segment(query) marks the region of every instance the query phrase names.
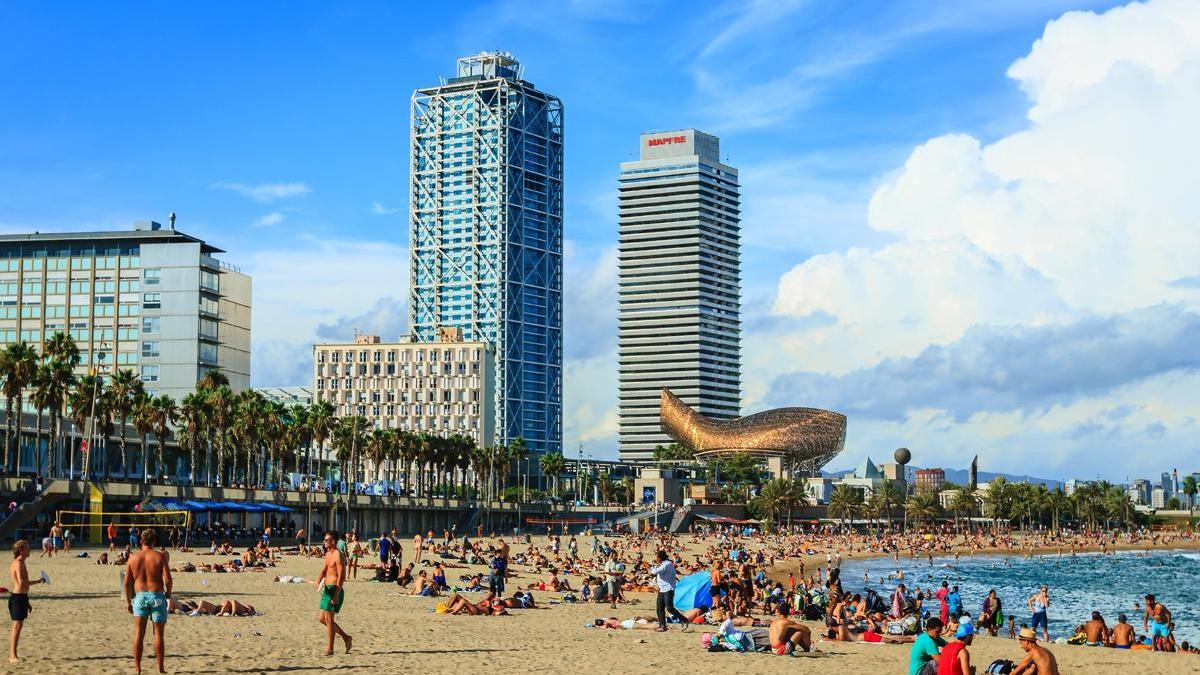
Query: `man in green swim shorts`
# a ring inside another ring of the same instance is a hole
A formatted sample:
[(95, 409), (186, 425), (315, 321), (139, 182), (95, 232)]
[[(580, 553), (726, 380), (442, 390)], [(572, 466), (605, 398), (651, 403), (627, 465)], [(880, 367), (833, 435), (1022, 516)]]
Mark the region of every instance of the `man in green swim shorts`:
[(133, 650), (135, 673), (140, 673), (144, 639), (147, 620), (152, 622), (157, 665), (159, 673), (165, 673), (165, 626), (173, 583), (170, 571), (168, 552), (156, 550), (157, 541), (156, 532), (153, 528), (146, 528), (141, 532), (139, 552), (130, 557), (124, 581), (124, 596), (128, 612), (134, 615), (135, 627)]
[(344, 642), (346, 654), (351, 650), (352, 638), (336, 622), (335, 617), (341, 608), (345, 597), (344, 586), (346, 571), (344, 555), (337, 546), (339, 538), (335, 531), (329, 530), (324, 535), (325, 554), (322, 569), (317, 581), (312, 582), (320, 586), (319, 622), (326, 627), (328, 639), (326, 655), (333, 655), (335, 636), (341, 636)]

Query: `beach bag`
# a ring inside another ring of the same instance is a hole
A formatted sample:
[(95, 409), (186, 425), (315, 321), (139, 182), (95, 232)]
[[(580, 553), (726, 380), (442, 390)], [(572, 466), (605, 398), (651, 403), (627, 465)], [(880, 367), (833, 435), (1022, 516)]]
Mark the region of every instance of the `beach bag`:
[(886, 632), (890, 635), (904, 635), (904, 629), (901, 621), (889, 621), (886, 626)]
[(990, 664), (984, 672), (990, 675), (1007, 675), (1016, 667), (1013, 661), (1002, 659), (997, 659)]

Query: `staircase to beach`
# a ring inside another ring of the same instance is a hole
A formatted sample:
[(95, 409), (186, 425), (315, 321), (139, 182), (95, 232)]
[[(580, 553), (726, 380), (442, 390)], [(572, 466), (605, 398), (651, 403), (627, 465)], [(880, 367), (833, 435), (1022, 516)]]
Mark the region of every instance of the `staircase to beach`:
[(33, 529), (26, 527), (34, 522), (39, 514), (46, 510), (54, 507), (69, 499), (70, 495), (70, 482), (65, 480), (53, 480), (47, 482), (41, 491), (35, 493), (34, 497), (19, 506), (10, 516), (0, 523), (0, 541), (6, 541), (17, 538), (18, 533), (28, 530), (28, 533), (33, 534)]

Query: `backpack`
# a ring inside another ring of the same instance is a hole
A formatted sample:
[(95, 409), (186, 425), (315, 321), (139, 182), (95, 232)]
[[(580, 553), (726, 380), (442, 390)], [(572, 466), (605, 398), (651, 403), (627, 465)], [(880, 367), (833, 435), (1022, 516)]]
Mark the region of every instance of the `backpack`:
[(990, 664), (984, 672), (990, 675), (1007, 675), (1016, 667), (1013, 661), (1002, 659), (997, 659)]

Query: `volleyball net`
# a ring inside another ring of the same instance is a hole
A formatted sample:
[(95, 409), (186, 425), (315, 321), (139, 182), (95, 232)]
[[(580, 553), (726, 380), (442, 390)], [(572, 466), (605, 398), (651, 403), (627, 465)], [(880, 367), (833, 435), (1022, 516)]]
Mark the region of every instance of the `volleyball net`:
[[(84, 540), (93, 543), (107, 542), (107, 530), (110, 524), (116, 527), (119, 534), (128, 534), (129, 528), (136, 528), (140, 531), (146, 528), (158, 528), (163, 529), (175, 526), (182, 528), (185, 533), (190, 529), (192, 515), (189, 511), (179, 510), (137, 511), (108, 511), (58, 510), (55, 515), (55, 519), (63, 528), (76, 531), (85, 535)], [(158, 541), (164, 546), (167, 542), (166, 532), (159, 532)]]

